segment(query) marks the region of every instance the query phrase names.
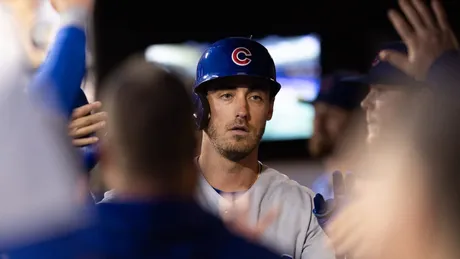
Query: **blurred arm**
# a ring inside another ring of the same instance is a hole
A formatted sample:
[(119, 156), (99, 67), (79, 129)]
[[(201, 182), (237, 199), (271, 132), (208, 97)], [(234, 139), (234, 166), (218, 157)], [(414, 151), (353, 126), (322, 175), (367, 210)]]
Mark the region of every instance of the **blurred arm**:
[[(80, 87), (86, 71), (86, 36), (85, 32), (87, 17), (87, 10), (74, 8), (62, 14), (61, 19), (62, 26), (57, 35), (54, 43), (46, 59), (37, 72), (33, 80), (29, 90), (35, 94), (39, 95), (45, 103), (58, 107), (63, 115), (70, 118), (73, 109), (89, 103)], [(84, 164), (88, 172), (93, 168), (97, 162), (97, 158), (96, 154), (97, 148), (94, 144), (79, 149), (82, 153)], [(52, 95), (47, 95), (48, 90), (54, 92), (57, 100), (50, 99)]]
[[(80, 86), (85, 74), (86, 56), (86, 40), (85, 29), (87, 17), (87, 12), (83, 9), (72, 9), (67, 12), (62, 14), (62, 27), (57, 34), (55, 41), (46, 59), (37, 72), (28, 90), (40, 96), (45, 103), (55, 105), (60, 108), (61, 112), (68, 117), (72, 114), (72, 111), (75, 107), (76, 100), (81, 91)], [(55, 92), (57, 100), (50, 100), (50, 96), (45, 93), (50, 91)]]

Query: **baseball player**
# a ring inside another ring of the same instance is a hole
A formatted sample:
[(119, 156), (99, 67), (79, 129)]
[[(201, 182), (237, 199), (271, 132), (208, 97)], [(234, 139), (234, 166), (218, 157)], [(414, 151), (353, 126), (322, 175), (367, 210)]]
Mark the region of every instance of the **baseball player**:
[[(383, 60), (377, 55), (367, 75), (358, 76), (345, 78), (344, 80), (370, 85), (370, 90), (366, 97), (362, 100), (361, 105), (366, 114), (367, 132), (366, 141), (366, 145), (371, 152), (376, 143), (383, 140), (383, 135), (389, 134), (389, 129), (395, 122), (399, 115), (405, 112), (408, 100), (415, 100), (419, 94), (423, 95), (428, 88), (428, 84), (417, 80), (401, 71), (390, 63)], [(336, 211), (334, 211), (338, 205), (338, 195), (345, 195), (347, 186), (356, 178), (349, 174), (351, 181), (346, 184), (342, 173), (337, 171), (331, 178), (332, 182), (332, 188), (327, 188), (327, 193), (318, 192), (326, 196), (326, 201), (319, 195), (315, 197), (315, 212), (318, 212), (317, 217), (324, 228)], [(378, 52), (385, 50), (403, 54), (407, 54), (407, 46), (402, 42), (391, 42), (382, 44)], [(329, 186), (323, 184), (319, 187)], [(319, 213), (320, 209), (323, 212)]]
[[(408, 76), (389, 63), (381, 60), (377, 55), (367, 75), (345, 77), (341, 80), (350, 83), (359, 83), (365, 85), (369, 85), (370, 89), (367, 95), (361, 100), (361, 107), (365, 111), (367, 128), (366, 145), (371, 151), (375, 142), (381, 138), (382, 131), (387, 132), (388, 125), (393, 125), (395, 118), (405, 110), (406, 101), (410, 98), (415, 98), (418, 94), (422, 93), (426, 85)], [(343, 200), (339, 201), (339, 196), (343, 197), (354, 178), (351, 174), (348, 174), (344, 181), (343, 172), (338, 171), (328, 178), (332, 183), (332, 185), (325, 184), (326, 181), (318, 182), (316, 187), (319, 194), (315, 198), (315, 212), (322, 226), (325, 227), (329, 220), (334, 214), (337, 207), (342, 206)], [(389, 50), (407, 53), (407, 49), (404, 43), (400, 42), (390, 42), (382, 45), (381, 50)], [(357, 87), (348, 85), (348, 89)], [(345, 183), (346, 179), (351, 180)]]
[[(276, 81), (276, 71), (274, 62), (266, 48), (257, 42), (247, 38), (227, 38), (212, 44), (204, 53), (198, 63), (194, 90), (195, 116), (197, 129), (203, 130), (201, 153), (196, 162), (200, 171), (198, 200), (205, 208), (215, 214), (230, 214), (234, 205), (245, 200), (249, 202), (245, 215), (248, 222), (238, 222), (247, 225), (239, 230), (252, 229), (251, 236), (266, 245), (272, 247), (286, 258), (334, 258), (334, 252), (325, 245), (326, 237), (312, 213), (312, 191), (277, 171), (258, 161), (258, 146), (264, 133), (266, 122), (270, 120), (273, 114), (275, 96), (282, 86)], [(272, 210), (276, 207), (276, 217)]]
[(79, 231), (74, 231), (62, 236), (9, 251), (8, 258), (185, 258), (203, 259), (258, 258), (274, 259), (280, 256), (229, 232), (222, 221), (202, 209), (193, 199), (195, 191), (197, 174), (194, 159), (196, 142), (193, 118), (192, 119), (193, 106), (185, 85), (174, 72), (169, 72), (161, 66), (147, 62), (141, 57), (134, 57), (126, 62), (109, 77), (105, 89), (101, 95), (109, 115), (110, 130), (101, 145), (101, 164), (106, 182), (110, 188), (116, 189), (119, 200), (114, 203), (103, 203), (98, 206), (96, 218), (92, 224)]
[[(406, 19), (397, 11), (391, 10), (388, 17), (404, 41), (385, 45), (379, 53), (367, 77), (361, 78), (373, 84), (370, 93), (363, 102), (363, 107), (366, 111), (369, 131), (368, 140), (371, 144), (381, 139), (386, 133), (385, 123), (392, 119), (391, 114), (404, 112), (405, 105), (408, 98), (416, 98), (419, 93), (430, 93), (433, 101), (438, 101), (450, 95), (446, 100), (450, 101), (458, 96), (458, 88), (460, 63), (459, 46), (456, 38), (449, 24), (444, 10), (439, 1), (432, 1), (432, 11), (421, 1), (413, 1), (403, 0), (399, 3)], [(362, 221), (352, 220), (357, 217), (354, 209), (360, 204), (356, 203), (340, 213), (328, 228), (328, 232), (339, 254), (346, 254), (358, 252), (368, 252), (373, 250), (361, 242), (367, 230), (363, 226)], [(373, 257), (373, 254), (360, 254), (361, 258)], [(371, 218), (370, 224), (375, 218)]]

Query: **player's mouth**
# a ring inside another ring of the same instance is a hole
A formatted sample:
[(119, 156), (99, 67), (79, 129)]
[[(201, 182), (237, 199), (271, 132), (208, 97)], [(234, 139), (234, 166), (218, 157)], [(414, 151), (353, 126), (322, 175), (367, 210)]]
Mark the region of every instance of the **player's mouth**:
[(231, 126), (230, 131), (238, 134), (245, 134), (249, 133), (249, 128), (247, 126), (243, 125), (237, 125), (232, 127)]

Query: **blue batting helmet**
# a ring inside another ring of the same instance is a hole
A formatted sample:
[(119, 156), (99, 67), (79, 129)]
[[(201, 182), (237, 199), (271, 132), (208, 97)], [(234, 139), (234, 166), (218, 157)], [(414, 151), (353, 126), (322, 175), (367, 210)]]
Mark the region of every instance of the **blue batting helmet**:
[(212, 82), (217, 82), (221, 80), (226, 80), (230, 78), (246, 78), (265, 84), (270, 88), (271, 96), (275, 96), (279, 91), (281, 86), (276, 80), (276, 71), (274, 62), (267, 49), (259, 43), (251, 39), (235, 37), (236, 38), (228, 38), (218, 41), (213, 44), (204, 52), (199, 61), (197, 66), (196, 77), (194, 88), (194, 99), (195, 111), (194, 115), (198, 129), (203, 129), (206, 127), (210, 117), (210, 111), (208, 102), (206, 97), (207, 91), (207, 85)]

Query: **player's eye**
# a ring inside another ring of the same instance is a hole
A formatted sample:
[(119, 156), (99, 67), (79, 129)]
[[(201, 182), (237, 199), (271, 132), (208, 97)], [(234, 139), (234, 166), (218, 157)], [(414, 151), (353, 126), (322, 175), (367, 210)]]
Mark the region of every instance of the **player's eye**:
[(229, 93), (225, 93), (220, 95), (220, 99), (226, 100), (230, 100), (233, 96), (233, 95)]
[(257, 101), (261, 101), (264, 99), (260, 96), (258, 95), (254, 95), (250, 97), (252, 100)]

